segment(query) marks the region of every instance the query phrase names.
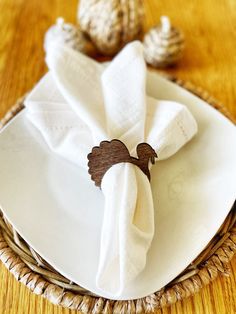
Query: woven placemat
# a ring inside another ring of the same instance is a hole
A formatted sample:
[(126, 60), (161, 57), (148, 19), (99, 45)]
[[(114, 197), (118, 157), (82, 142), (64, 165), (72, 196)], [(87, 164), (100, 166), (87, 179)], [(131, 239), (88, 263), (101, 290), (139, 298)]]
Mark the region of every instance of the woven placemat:
[[(230, 272), (229, 263), (236, 251), (236, 206), (235, 203), (223, 224), (206, 248), (181, 274), (166, 286), (160, 290), (144, 298), (135, 300), (123, 301), (108, 300), (97, 296), (77, 285), (71, 282), (56, 271), (37, 254), (21, 237), (7, 221), (2, 212), (0, 212), (0, 258), (9, 271), (13, 274), (18, 281), (23, 283), (34, 293), (43, 296), (53, 303), (71, 309), (78, 310), (83, 313), (150, 313), (165, 306), (170, 305), (191, 295), (197, 292), (204, 286), (216, 278), (220, 274), (228, 275)], [(227, 110), (224, 106), (208, 95), (208, 93), (190, 83), (168, 77), (171, 80), (204, 100), (222, 113), (235, 123), (235, 119)], [(1, 121), (0, 128), (5, 125), (19, 112), (24, 108), (24, 98), (22, 98), (16, 104), (6, 115)]]

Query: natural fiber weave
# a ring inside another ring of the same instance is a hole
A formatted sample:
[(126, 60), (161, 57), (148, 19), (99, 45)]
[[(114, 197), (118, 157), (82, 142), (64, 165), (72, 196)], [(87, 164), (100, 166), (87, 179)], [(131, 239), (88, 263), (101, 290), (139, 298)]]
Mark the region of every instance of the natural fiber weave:
[(175, 27), (171, 26), (169, 18), (165, 16), (161, 16), (161, 24), (155, 26), (148, 31), (144, 37), (143, 41), (144, 51), (144, 57), (147, 63), (155, 67), (160, 68), (166, 67), (175, 64), (182, 56), (184, 48), (184, 36), (183, 32)]
[(91, 39), (100, 52), (105, 55), (113, 55), (119, 51), (125, 44), (140, 37), (142, 31), (144, 11), (143, 4), (143, 0), (80, 0), (78, 15), (78, 22), (83, 30)]
[(144, 56), (147, 63), (153, 66), (158, 68), (162, 68), (173, 65), (181, 58), (183, 53), (184, 47), (184, 36), (182, 32), (178, 29), (172, 26), (168, 32), (164, 32), (161, 25), (158, 25), (150, 29), (150, 30), (144, 37), (143, 43), (144, 47)]
[[(31, 248), (26, 243), (7, 221), (3, 214), (0, 215), (0, 258), (17, 280), (23, 283), (33, 292), (46, 298), (53, 303), (68, 308), (81, 311), (83, 313), (102, 313), (106, 314), (111, 313), (149, 313), (153, 312), (159, 308), (170, 305), (191, 295), (197, 292), (204, 286), (216, 278), (220, 274), (228, 275), (230, 271), (228, 263), (232, 258), (236, 251), (236, 206), (235, 204), (222, 226), (203, 252), (186, 268), (186, 270), (170, 283), (159, 291), (142, 299), (123, 301), (108, 300), (103, 298), (94, 296), (92, 293), (72, 283), (56, 271), (49, 265)], [(227, 109), (216, 101), (205, 92), (189, 83), (174, 79), (171, 80), (175, 82), (203, 99), (230, 119), (235, 122), (235, 120), (227, 110)], [(24, 108), (23, 99), (20, 99), (14, 107), (9, 112), (2, 121), (2, 126), (6, 125), (16, 114)]]
[(50, 27), (47, 31), (44, 38), (44, 48), (46, 53), (48, 51), (51, 44), (56, 43), (63, 44), (77, 51), (79, 51), (90, 56), (96, 56), (96, 49), (92, 43), (86, 35), (82, 31), (78, 25), (74, 25), (70, 23), (66, 23), (63, 18), (58, 18), (55, 24)]

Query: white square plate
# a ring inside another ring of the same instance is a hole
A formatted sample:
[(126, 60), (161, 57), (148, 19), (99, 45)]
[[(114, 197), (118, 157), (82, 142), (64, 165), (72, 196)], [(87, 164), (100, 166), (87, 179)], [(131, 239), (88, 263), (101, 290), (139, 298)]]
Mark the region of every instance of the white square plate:
[[(148, 256), (146, 268), (135, 281), (130, 284), (120, 299), (131, 299), (143, 297), (160, 289), (178, 275), (205, 247), (220, 227), (232, 206), (236, 196), (236, 128), (229, 120), (198, 98), (180, 87), (153, 73), (148, 72), (148, 94), (157, 98), (181, 102), (187, 106), (197, 120), (199, 131), (194, 139), (169, 160), (157, 162), (152, 169), (152, 185), (155, 207), (155, 235)], [(24, 239), (49, 263), (62, 274), (72, 281), (97, 294), (109, 298), (109, 296), (98, 290), (95, 284), (95, 275), (97, 270), (101, 227), (103, 216), (103, 197), (101, 191), (93, 185), (87, 172), (65, 161), (50, 151), (39, 133), (27, 119), (24, 109), (0, 134), (0, 205), (9, 220)]]

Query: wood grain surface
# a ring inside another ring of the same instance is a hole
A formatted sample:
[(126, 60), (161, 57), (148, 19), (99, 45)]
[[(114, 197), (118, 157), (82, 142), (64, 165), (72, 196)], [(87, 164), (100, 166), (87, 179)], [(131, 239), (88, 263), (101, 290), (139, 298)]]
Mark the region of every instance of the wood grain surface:
[[(230, 112), (236, 115), (236, 0), (222, 0), (218, 1), (210, 0), (201, 1), (195, 0), (145, 0), (146, 13), (145, 30), (158, 22), (160, 15), (169, 15), (174, 25), (179, 26), (185, 33), (187, 46), (182, 60), (177, 67), (166, 70), (167, 73), (176, 75), (180, 78), (188, 80), (204, 88), (226, 105)], [(29, 90), (46, 71), (42, 42), (45, 31), (55, 20), (57, 16), (62, 16), (71, 22), (75, 21), (77, 0), (29, 0), (0, 0), (0, 118), (13, 105), (17, 98)], [(204, 288), (194, 296), (165, 309), (159, 311), (156, 313), (187, 314), (236, 314), (236, 257), (231, 264), (232, 271), (230, 277), (220, 277), (210, 285)], [(73, 314), (77, 312), (54, 306), (44, 299), (33, 294), (10, 275), (4, 266), (0, 263), (0, 314), (43, 314), (47, 313), (64, 314)]]

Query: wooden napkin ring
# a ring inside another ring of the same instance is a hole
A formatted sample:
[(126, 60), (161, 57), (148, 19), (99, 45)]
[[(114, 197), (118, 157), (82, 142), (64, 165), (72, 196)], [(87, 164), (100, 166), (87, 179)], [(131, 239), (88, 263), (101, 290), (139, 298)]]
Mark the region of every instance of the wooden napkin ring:
[(136, 149), (138, 158), (132, 157), (129, 152), (125, 144), (121, 141), (117, 139), (114, 139), (110, 141), (102, 141), (99, 146), (95, 146), (87, 157), (89, 161), (87, 166), (89, 167), (88, 171), (91, 176), (91, 179), (94, 181), (96, 186), (101, 187), (102, 178), (105, 174), (109, 168), (116, 164), (124, 162), (132, 163), (140, 168), (150, 181), (150, 173), (148, 165), (150, 160), (155, 165), (155, 158), (157, 158), (157, 155), (155, 151), (150, 145), (146, 143), (142, 143), (138, 144)]

